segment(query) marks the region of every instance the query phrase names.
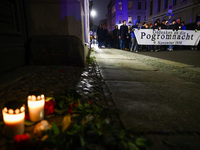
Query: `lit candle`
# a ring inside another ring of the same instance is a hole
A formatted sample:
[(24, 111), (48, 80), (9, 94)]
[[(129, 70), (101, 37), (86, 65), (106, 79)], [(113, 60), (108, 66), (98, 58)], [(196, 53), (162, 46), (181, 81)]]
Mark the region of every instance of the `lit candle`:
[(13, 137), (19, 134), (23, 134), (24, 132), (24, 123), (25, 111), (25, 107), (24, 105), (19, 109), (14, 110), (12, 109), (7, 109), (7, 107), (6, 107), (2, 110), (4, 125), (5, 123), (4, 128), (4, 130), (3, 131), (6, 137), (7, 136), (9, 138), (15, 138)]
[(38, 96), (37, 97), (34, 95), (30, 96), (28, 96), (28, 102), (29, 116), (31, 121), (36, 122), (42, 120), (44, 117), (44, 109), (45, 99), (44, 95)]

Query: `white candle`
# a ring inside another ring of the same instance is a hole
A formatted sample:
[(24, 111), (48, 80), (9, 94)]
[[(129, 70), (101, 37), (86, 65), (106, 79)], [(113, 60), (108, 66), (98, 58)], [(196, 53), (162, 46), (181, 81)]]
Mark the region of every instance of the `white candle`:
[(13, 137), (19, 134), (23, 134), (24, 132), (24, 126), (25, 110), (25, 106), (23, 106), (19, 109), (13, 110), (14, 109), (9, 109), (9, 111), (6, 107), (2, 110), (4, 125), (5, 123), (4, 128), (4, 130), (3, 131), (5, 135), (9, 138), (15, 138)]
[(44, 95), (39, 96), (37, 97), (33, 95), (32, 96), (28, 96), (28, 102), (29, 116), (31, 121), (36, 122), (42, 120), (44, 117), (44, 109), (45, 99)]

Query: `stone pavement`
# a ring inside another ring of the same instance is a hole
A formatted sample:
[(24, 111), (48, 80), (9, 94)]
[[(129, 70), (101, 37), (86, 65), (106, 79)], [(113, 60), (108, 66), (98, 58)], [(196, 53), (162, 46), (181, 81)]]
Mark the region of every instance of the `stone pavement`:
[[(200, 120), (198, 116), (199, 110), (199, 100), (200, 96), (199, 87), (199, 83), (200, 79), (198, 69), (185, 64), (168, 61), (119, 50), (111, 49), (99, 49), (95, 48), (95, 52), (91, 55), (96, 57), (96, 64), (91, 64), (83, 68), (59, 66), (33, 66), (23, 67), (2, 75), (0, 79), (0, 94), (1, 98), (0, 105), (1, 110), (5, 102), (15, 100), (22, 103), (26, 103), (27, 96), (32, 93), (43, 93), (47, 96), (51, 96), (64, 93), (68, 88), (74, 88), (87, 99), (93, 100), (99, 105), (110, 110), (118, 110), (119, 116), (115, 115), (111, 116), (112, 122), (117, 126), (128, 129), (132, 128), (135, 133), (147, 138), (151, 139), (154, 143), (152, 150), (184, 149), (191, 150), (199, 149), (200, 143), (199, 130), (200, 132)], [(10, 149), (5, 146), (10, 144), (4, 139), (0, 132), (0, 145), (1, 149)]]
[(200, 107), (200, 73), (198, 67), (192, 67), (189, 65), (141, 55), (140, 53), (135, 53), (114, 49), (100, 49), (94, 47), (95, 51), (91, 55), (96, 58), (96, 60), (103, 78), (110, 92), (113, 101), (119, 111), (119, 116), (123, 126), (127, 129), (132, 129), (135, 133), (148, 138), (153, 141), (154, 145), (151, 149), (154, 150), (200, 150), (200, 117), (199, 119)]
[[(111, 110), (115, 110), (116, 108), (111, 99), (110, 94), (107, 88), (98, 68), (94, 63), (90, 63), (84, 68), (75, 67), (55, 66), (32, 66), (22, 67), (12, 71), (0, 75), (0, 95), (1, 99), (0, 104), (1, 111), (6, 102), (13, 101), (18, 102), (16, 103), (26, 104), (28, 94), (45, 94), (45, 96), (50, 97), (61, 94), (65, 93), (69, 89), (75, 89), (78, 93), (82, 95), (82, 100), (86, 99), (87, 101), (91, 100), (99, 106)], [(14, 150), (12, 141), (7, 140), (0, 131), (0, 144), (1, 150)], [(120, 126), (119, 118), (114, 114), (110, 119), (115, 126)], [(2, 113), (0, 113), (0, 117), (2, 120)]]

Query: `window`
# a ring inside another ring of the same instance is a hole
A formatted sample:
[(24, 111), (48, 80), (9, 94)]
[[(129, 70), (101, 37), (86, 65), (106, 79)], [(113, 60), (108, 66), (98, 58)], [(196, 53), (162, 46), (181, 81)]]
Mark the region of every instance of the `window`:
[(132, 10), (132, 2), (130, 0), (128, 3), (128, 9), (131, 10)]
[(122, 22), (122, 16), (119, 16), (119, 24), (123, 23)]
[(154, 14), (153, 13), (153, 0), (151, 0), (150, 3), (150, 15)]
[(132, 16), (128, 16), (128, 23), (132, 23)]
[(164, 9), (167, 9), (168, 7), (168, 0), (165, 0), (164, 3)]
[(147, 2), (145, 2), (145, 11), (147, 7)]
[(122, 2), (119, 2), (119, 10), (122, 10)]
[(138, 15), (137, 19), (140, 23), (141, 17), (142, 16), (139, 16)]
[(177, 0), (173, 0), (173, 5), (174, 7), (177, 3)]
[(160, 12), (161, 4), (161, 0), (157, 0), (157, 12)]
[(116, 12), (116, 5), (113, 5), (112, 10), (112, 14)]
[(138, 10), (141, 10), (141, 2), (138, 2)]

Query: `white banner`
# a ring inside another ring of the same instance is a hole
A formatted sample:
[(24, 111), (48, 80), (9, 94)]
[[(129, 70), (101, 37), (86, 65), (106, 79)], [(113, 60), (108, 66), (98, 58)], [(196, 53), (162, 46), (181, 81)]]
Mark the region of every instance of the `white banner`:
[(134, 32), (136, 37), (136, 38), (139, 45), (190, 45), (190, 46), (194, 45), (198, 45), (200, 38), (200, 31), (195, 32), (194, 30), (182, 30), (174, 31), (169, 29), (169, 30), (157, 30), (149, 29), (142, 29), (138, 30), (136, 28)]

